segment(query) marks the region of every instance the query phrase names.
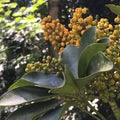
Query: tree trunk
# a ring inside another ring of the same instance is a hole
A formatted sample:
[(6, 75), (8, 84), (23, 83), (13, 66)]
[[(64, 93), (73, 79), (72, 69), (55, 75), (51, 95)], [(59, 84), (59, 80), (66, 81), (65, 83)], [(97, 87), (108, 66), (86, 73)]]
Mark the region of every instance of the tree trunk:
[(59, 1), (61, 0), (48, 0), (48, 8), (49, 12), (48, 10), (50, 17), (51, 15), (52, 19), (54, 19), (58, 18), (59, 6)]
[[(57, 19), (58, 18), (59, 6), (59, 1), (61, 0), (48, 0), (48, 10), (49, 14), (52, 18), (53, 19)], [(51, 44), (50, 42), (49, 48), (51, 56), (58, 58), (56, 57), (58, 57), (58, 53), (55, 51), (54, 50), (52, 45)]]

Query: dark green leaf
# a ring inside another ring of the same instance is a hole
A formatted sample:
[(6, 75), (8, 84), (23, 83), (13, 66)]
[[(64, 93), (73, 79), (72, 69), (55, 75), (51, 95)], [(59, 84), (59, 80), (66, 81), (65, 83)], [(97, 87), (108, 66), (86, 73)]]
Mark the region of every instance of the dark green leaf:
[(93, 27), (89, 29), (83, 34), (83, 36), (81, 40), (81, 46), (79, 48), (73, 45), (70, 45), (65, 48), (63, 52), (61, 57), (62, 57), (64, 61), (64, 65), (65, 64), (67, 65), (74, 76), (76, 78), (78, 78), (78, 67), (79, 57), (81, 52), (85, 47), (94, 42), (95, 34), (95, 29), (96, 31), (95, 27)]
[(34, 117), (38, 115), (38, 114), (42, 114), (47, 111), (51, 109), (53, 109), (57, 106), (62, 103), (62, 101), (54, 100), (50, 100), (46, 102), (44, 102), (36, 103), (24, 106), (21, 108), (20, 108), (11, 114), (5, 119), (8, 120), (32, 120), (33, 118)]
[(56, 93), (66, 95), (72, 95), (70, 94), (74, 95), (78, 93), (79, 93), (79, 91), (75, 82), (75, 79), (68, 67), (66, 65), (65, 69), (64, 78), (65, 82), (64, 80), (65, 83), (62, 84), (64, 85), (60, 88), (55, 89), (53, 90), (55, 94)]
[(0, 97), (0, 106), (12, 106), (22, 104), (33, 101), (40, 100), (45, 100), (47, 98), (51, 98), (52, 96), (52, 94), (48, 93), (48, 89), (41, 88), (37, 87), (29, 86), (24, 86), (26, 87), (22, 87), (12, 90), (14, 91), (9, 91), (4, 94)]
[(54, 109), (49, 111), (46, 113), (39, 119), (37, 120), (59, 120), (59, 116), (62, 111), (62, 108), (64, 107), (58, 107)]
[(105, 38), (98, 40), (97, 43), (104, 43), (109, 42), (109, 38)]
[(73, 45), (70, 45), (66, 47), (63, 52), (61, 57), (62, 57), (64, 61), (64, 65), (65, 63), (69, 68), (72, 73), (73, 73), (74, 77), (78, 77), (78, 72), (77, 67), (78, 69), (78, 61), (80, 52), (79, 54), (79, 48), (77, 48), (77, 47)]
[(91, 74), (99, 72), (103, 72), (111, 70), (113, 68), (113, 64), (112, 61), (111, 61), (101, 52), (100, 52), (96, 54), (91, 60), (88, 66), (87, 71), (87, 75), (91, 75)]
[(95, 42), (96, 28), (94, 25), (93, 27), (92, 27), (86, 31), (83, 35), (81, 39), (81, 45), (82, 49), (89, 45), (90, 44), (94, 43)]
[(50, 73), (36, 72), (32, 72), (25, 74), (21, 79), (19, 82), (19, 84), (12, 85), (15, 87), (19, 86), (17, 87), (24, 86), (24, 84), (20, 83), (21, 80), (25, 82), (26, 80), (26, 83), (30, 83), (31, 84), (32, 83), (37, 85), (37, 86), (46, 88), (53, 89), (59, 87), (63, 84), (63, 82), (62, 78), (57, 76), (54, 74)]
[(105, 50), (108, 44), (109, 43), (94, 43), (92, 44), (87, 46), (81, 53), (79, 60), (78, 72), (79, 78), (81, 77), (85, 77), (86, 75), (86, 71), (89, 63), (92, 58), (97, 52)]
[(114, 14), (119, 15), (120, 15), (120, 6), (118, 5), (110, 4), (106, 4), (106, 5)]
[(18, 80), (9, 87), (8, 90), (12, 90), (19, 87), (28, 86), (33, 86), (37, 85), (33, 83), (22, 79), (20, 79)]
[(113, 63), (107, 58), (106, 57), (103, 53), (99, 52), (91, 59), (91, 60), (89, 64), (87, 69), (87, 73), (86, 77), (81, 77), (83, 78), (76, 79), (76, 82), (79, 88), (82, 89), (84, 87), (85, 87), (86, 84), (92, 79), (96, 77), (99, 73), (108, 71), (112, 69), (113, 67)]

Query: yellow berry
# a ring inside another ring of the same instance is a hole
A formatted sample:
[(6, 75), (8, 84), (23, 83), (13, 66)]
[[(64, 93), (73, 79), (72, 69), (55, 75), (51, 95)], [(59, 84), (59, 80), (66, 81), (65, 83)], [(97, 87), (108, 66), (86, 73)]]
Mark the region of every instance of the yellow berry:
[(118, 73), (114, 73), (113, 77), (116, 79), (118, 79), (120, 76)]

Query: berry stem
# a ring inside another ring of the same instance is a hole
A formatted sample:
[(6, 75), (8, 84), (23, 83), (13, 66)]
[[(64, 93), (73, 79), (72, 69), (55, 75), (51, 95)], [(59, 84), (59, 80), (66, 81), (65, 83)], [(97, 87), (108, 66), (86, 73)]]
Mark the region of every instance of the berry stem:
[(113, 100), (109, 102), (110, 105), (116, 119), (116, 120), (120, 120), (120, 109), (117, 104), (117, 103)]

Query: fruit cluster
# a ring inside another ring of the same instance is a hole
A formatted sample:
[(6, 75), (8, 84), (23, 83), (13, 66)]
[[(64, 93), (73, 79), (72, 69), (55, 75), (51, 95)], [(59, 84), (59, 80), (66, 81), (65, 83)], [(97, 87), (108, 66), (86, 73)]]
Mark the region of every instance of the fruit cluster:
[(108, 19), (104, 18), (102, 18), (98, 21), (97, 26), (96, 35), (96, 39), (101, 39), (105, 37), (109, 37), (112, 33), (113, 27), (113, 25), (109, 23)]
[(50, 42), (53, 46), (55, 51), (56, 51), (60, 52), (58, 54), (60, 55), (62, 52), (65, 46), (69, 44), (69, 41), (68, 43), (67, 39), (69, 32), (67, 28), (63, 25), (60, 23), (59, 19), (53, 20), (52, 20), (51, 16), (46, 16), (48, 17), (43, 18), (41, 23), (42, 27), (42, 28), (44, 31), (44, 38), (46, 41), (50, 41)]
[(70, 24), (68, 25), (70, 29), (69, 31), (65, 26), (60, 23), (59, 19), (53, 20), (52, 20), (51, 16), (46, 16), (48, 17), (43, 18), (41, 22), (42, 28), (44, 31), (44, 39), (47, 41), (51, 41), (49, 42), (53, 45), (54, 49), (54, 50), (58, 51), (58, 55), (61, 55), (62, 52), (67, 45), (72, 44), (77, 45), (75, 46), (80, 46), (80, 41), (81, 37), (85, 31), (86, 30), (93, 26), (97, 24), (97, 20), (93, 20), (93, 17), (91, 15), (87, 15), (87, 9), (85, 8), (76, 8), (72, 18), (71, 17)]
[(80, 44), (80, 39), (84, 32), (88, 29), (97, 24), (97, 20), (94, 20), (92, 15), (87, 15), (88, 10), (86, 9), (88, 8), (76, 8), (74, 14), (73, 12), (73, 16), (71, 20), (70, 21), (69, 28), (70, 26), (71, 30), (69, 34), (69, 39), (73, 41), (73, 40), (78, 42), (76, 42), (77, 46), (81, 45)]
[(48, 57), (44, 57), (42, 60), (42, 62), (38, 62), (40, 61), (36, 62), (27, 64), (25, 71), (25, 72), (29, 73), (27, 72), (38, 71), (39, 71), (47, 73), (51, 72), (56, 73), (57, 76), (61, 76), (62, 74), (63, 68), (62, 61), (63, 63), (62, 59), (51, 58), (53, 57), (49, 56), (46, 56)]

